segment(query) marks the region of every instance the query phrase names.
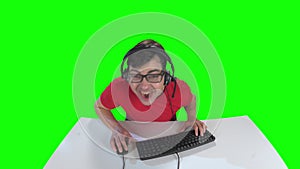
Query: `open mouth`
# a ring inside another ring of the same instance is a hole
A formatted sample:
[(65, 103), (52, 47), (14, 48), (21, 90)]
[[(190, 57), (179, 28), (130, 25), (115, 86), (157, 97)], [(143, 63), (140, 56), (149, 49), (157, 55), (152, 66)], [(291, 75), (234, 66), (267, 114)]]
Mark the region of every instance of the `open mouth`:
[(150, 92), (141, 92), (141, 96), (142, 95), (144, 99), (149, 99), (150, 95)]

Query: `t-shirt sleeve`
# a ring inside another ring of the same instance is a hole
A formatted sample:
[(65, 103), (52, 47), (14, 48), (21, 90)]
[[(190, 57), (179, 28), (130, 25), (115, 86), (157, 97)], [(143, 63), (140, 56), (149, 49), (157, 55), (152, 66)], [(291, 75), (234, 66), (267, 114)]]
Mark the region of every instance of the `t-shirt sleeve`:
[(109, 109), (111, 109), (115, 108), (119, 106), (118, 101), (116, 98), (118, 98), (113, 96), (112, 87), (113, 83), (112, 85), (113, 81), (103, 92), (100, 97), (100, 100), (103, 106)]
[(181, 80), (177, 80), (177, 83), (180, 90), (181, 96), (181, 106), (186, 106), (190, 104), (193, 98), (193, 95), (188, 84)]

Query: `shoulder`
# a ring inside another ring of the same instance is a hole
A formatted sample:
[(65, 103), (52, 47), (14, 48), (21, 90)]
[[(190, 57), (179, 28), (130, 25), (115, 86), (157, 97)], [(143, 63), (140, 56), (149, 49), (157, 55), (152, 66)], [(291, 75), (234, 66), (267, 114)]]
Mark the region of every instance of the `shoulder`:
[(189, 85), (184, 81), (180, 79), (176, 78), (176, 82), (178, 87), (182, 90), (190, 89)]
[[(182, 80), (177, 78), (176, 81), (176, 83), (171, 83), (173, 84), (175, 95), (174, 94), (175, 98), (173, 98), (178, 100), (178, 104), (181, 106), (185, 106), (189, 105), (192, 100), (193, 96), (193, 94), (192, 94), (189, 86), (186, 82)], [(174, 86), (175, 84), (176, 86), (175, 88)]]
[(173, 81), (166, 86), (166, 90), (168, 93), (172, 93), (172, 95), (175, 94), (174, 96), (176, 97), (180, 97), (181, 99), (182, 95), (189, 95), (191, 92), (189, 85), (184, 81), (180, 79), (176, 78), (176, 81)]
[(108, 90), (113, 93), (121, 91), (125, 89), (129, 85), (127, 81), (120, 77), (119, 77), (115, 79), (109, 84), (109, 86), (105, 89)]
[(120, 88), (127, 86), (128, 86), (128, 82), (124, 79), (121, 77), (119, 77), (115, 79), (111, 82), (111, 86), (114, 87), (122, 87)]
[(186, 85), (188, 84), (184, 81), (178, 78), (176, 78), (176, 83), (179, 84)]
[(184, 81), (180, 79), (176, 78), (176, 82), (174, 81), (171, 82), (167, 87), (167, 89), (173, 89), (175, 87), (180, 89), (181, 90), (189, 89), (189, 85)]

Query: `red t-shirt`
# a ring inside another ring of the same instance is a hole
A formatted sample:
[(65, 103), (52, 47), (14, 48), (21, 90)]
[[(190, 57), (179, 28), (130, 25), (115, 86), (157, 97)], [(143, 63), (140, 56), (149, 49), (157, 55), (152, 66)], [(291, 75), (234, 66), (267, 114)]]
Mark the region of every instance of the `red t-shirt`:
[(100, 97), (101, 102), (104, 107), (111, 109), (121, 106), (125, 110), (126, 114), (126, 118), (129, 120), (150, 122), (151, 121), (157, 121), (159, 122), (172, 120), (176, 114), (177, 110), (183, 106), (187, 106), (191, 103), (193, 96), (188, 85), (182, 80), (176, 79), (176, 88), (174, 98), (172, 98), (173, 91), (175, 82), (171, 82), (166, 86), (164, 91), (152, 104), (148, 106), (143, 104), (136, 95), (131, 89), (127, 81), (122, 78), (116, 78), (104, 91)]

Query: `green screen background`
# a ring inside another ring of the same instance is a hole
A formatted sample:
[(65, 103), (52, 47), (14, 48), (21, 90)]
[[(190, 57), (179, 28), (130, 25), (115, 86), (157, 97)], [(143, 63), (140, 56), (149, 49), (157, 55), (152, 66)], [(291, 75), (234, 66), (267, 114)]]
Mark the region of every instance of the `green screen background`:
[[(38, 2), (17, 2), (12, 3), (0, 2), (1, 44), (0, 68), (1, 72), (1, 141), (1, 168), (42, 168), (60, 143), (76, 122), (77, 118), (74, 108), (72, 94), (72, 84), (73, 72), (77, 57), (85, 43), (98, 29), (111, 21), (123, 16), (140, 12), (162, 12), (172, 14), (183, 18), (195, 25), (209, 38), (219, 55), (225, 70), (227, 85), (227, 97), (223, 117), (229, 117), (247, 115), (251, 118), (276, 149), (289, 168), (299, 168), (297, 155), (300, 150), (298, 145), (299, 93), (299, 29), (299, 4), (291, 1), (267, 2), (218, 2), (158, 1), (104, 2)], [(104, 87), (95, 88), (95, 96), (100, 94)], [(204, 80), (204, 86), (209, 86), (208, 79), (203, 73)], [(174, 46), (165, 46), (171, 50), (176, 50)], [(95, 84), (101, 82), (101, 78), (97, 77)], [(124, 52), (125, 48), (111, 52)], [(209, 92), (203, 91), (206, 96), (210, 97)], [(206, 109), (209, 102), (205, 100)]]

